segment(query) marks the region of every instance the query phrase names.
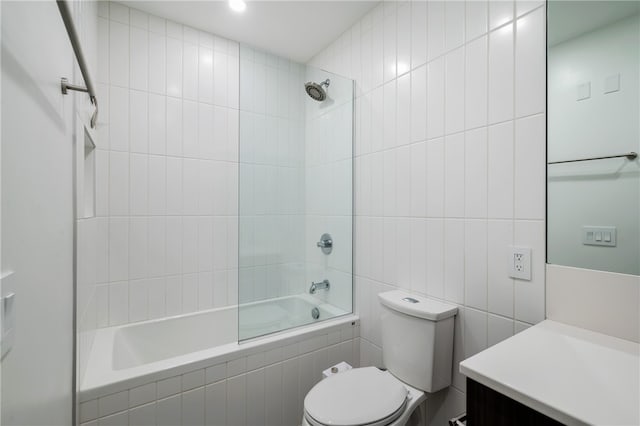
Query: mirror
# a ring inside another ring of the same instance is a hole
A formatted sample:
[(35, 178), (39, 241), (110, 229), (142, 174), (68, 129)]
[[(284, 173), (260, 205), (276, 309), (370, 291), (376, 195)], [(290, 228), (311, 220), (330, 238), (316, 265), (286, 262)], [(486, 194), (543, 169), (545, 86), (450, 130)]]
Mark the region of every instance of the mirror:
[(634, 153), (640, 153), (640, 89), (639, 82), (640, 60), (640, 1), (549, 1), (548, 5), (547, 62), (548, 141), (547, 152), (547, 245), (548, 263), (636, 275), (640, 275), (640, 160)]

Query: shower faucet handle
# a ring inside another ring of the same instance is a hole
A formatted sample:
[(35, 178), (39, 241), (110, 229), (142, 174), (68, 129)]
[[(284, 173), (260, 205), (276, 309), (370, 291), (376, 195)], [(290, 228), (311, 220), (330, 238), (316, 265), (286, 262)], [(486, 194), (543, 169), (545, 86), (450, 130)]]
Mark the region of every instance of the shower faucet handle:
[(324, 254), (329, 254), (332, 252), (333, 242), (331, 235), (327, 233), (324, 233), (316, 244), (321, 249)]

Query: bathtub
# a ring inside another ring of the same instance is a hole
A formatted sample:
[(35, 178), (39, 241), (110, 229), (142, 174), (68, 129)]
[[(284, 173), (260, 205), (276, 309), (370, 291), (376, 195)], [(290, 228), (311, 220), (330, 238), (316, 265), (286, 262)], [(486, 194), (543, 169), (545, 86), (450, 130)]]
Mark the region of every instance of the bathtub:
[[(79, 399), (81, 403), (201, 370), (204, 383), (210, 367), (225, 365), (225, 378), (244, 373), (255, 367), (266, 367), (270, 361), (279, 362), (351, 340), (356, 348), (355, 340), (359, 335), (359, 317), (328, 304), (324, 304), (311, 295), (303, 294), (241, 305), (214, 309), (167, 318), (99, 329), (95, 333), (83, 381), (80, 385)], [(244, 330), (254, 335), (266, 334), (281, 329), (290, 329), (238, 343), (238, 308), (242, 311)], [(311, 319), (311, 311), (315, 306), (320, 310), (320, 317), (316, 320)], [(264, 357), (266, 353), (277, 354), (273, 358)], [(352, 355), (352, 363), (358, 361)]]

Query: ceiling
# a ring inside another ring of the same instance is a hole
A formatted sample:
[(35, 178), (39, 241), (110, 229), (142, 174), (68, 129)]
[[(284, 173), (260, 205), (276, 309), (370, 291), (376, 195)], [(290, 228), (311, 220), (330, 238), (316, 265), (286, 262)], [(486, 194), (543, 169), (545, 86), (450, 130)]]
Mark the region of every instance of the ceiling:
[(195, 1), (138, 1), (121, 2), (131, 7), (227, 38), (251, 45), (304, 64), (339, 36), (376, 5), (379, 1), (324, 1), (320, 0), (288, 1), (247, 1), (247, 9), (242, 13), (233, 12), (229, 7), (227, 1), (219, 0)]
[(578, 36), (640, 12), (640, 1), (549, 1), (548, 6), (548, 45), (553, 46)]

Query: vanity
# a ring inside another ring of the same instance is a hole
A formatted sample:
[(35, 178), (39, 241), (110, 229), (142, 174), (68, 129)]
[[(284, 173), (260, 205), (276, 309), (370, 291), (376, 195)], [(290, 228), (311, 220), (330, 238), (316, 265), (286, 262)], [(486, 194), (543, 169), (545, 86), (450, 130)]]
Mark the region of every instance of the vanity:
[(478, 425), (554, 425), (558, 424), (577, 425), (587, 424), (606, 425), (640, 425), (640, 344), (550, 320), (546, 320), (460, 363), (460, 370), (467, 378), (467, 424), (471, 426)]

